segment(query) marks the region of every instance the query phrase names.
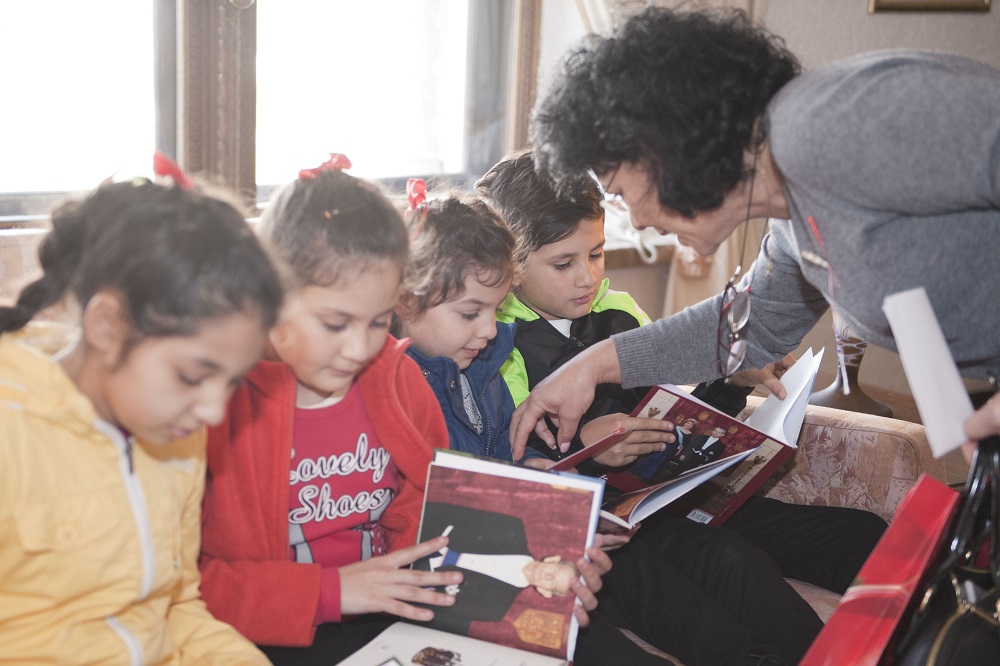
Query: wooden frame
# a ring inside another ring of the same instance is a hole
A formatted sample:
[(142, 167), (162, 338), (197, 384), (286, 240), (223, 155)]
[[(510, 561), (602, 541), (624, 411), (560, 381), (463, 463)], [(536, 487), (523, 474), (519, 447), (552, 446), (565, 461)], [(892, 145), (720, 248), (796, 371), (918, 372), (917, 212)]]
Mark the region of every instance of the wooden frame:
[(869, 0), (868, 13), (890, 11), (990, 11), (991, 0)]

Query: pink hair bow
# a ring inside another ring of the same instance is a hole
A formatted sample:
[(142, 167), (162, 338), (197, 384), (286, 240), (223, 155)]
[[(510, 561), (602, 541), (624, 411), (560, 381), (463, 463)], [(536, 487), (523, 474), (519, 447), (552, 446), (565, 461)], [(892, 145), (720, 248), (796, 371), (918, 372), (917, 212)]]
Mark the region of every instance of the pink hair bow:
[(322, 171), (336, 171), (345, 170), (351, 168), (352, 164), (346, 155), (338, 153), (330, 153), (330, 158), (326, 161), (317, 167), (309, 169), (302, 169), (299, 173), (299, 178), (305, 180), (314, 180)]
[(194, 189), (194, 184), (176, 162), (160, 151), (155, 151), (153, 159), (153, 165), (154, 173), (159, 176), (169, 176), (177, 186), (186, 190)]
[(422, 210), (420, 219), (412, 234), (414, 238), (420, 234), (427, 215), (427, 209), (426, 205), (427, 199), (427, 189), (425, 181), (419, 178), (410, 178), (407, 182), (406, 190), (409, 207), (406, 214), (407, 218), (412, 217), (418, 210)]

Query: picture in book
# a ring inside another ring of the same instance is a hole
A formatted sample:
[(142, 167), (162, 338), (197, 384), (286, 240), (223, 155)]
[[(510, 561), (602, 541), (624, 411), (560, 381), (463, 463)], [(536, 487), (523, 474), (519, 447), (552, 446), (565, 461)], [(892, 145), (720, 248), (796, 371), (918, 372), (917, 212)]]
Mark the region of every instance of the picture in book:
[[(697, 400), (678, 387), (664, 385), (652, 388), (633, 413), (634, 416), (663, 419), (673, 423), (676, 442), (668, 443), (666, 450), (642, 458), (623, 472), (607, 476), (609, 484), (625, 492), (634, 491), (674, 479), (692, 470), (758, 447), (768, 439), (767, 435)], [(722, 471), (713, 482), (722, 485), (728, 483), (728, 476)]]
[[(464, 579), (460, 585), (440, 589), (456, 597), (455, 606), (434, 608), (433, 628), (548, 655), (571, 659), (578, 626), (572, 612), (577, 597), (568, 589), (572, 579), (579, 576), (574, 564), (594, 540), (603, 481), (572, 474), (545, 472), (439, 450), (429, 473), (419, 537), (421, 541), (446, 533), (449, 538), (448, 548), (414, 564), (414, 568), (428, 570), (460, 570)], [(471, 463), (477, 470), (443, 467), (442, 462)]]

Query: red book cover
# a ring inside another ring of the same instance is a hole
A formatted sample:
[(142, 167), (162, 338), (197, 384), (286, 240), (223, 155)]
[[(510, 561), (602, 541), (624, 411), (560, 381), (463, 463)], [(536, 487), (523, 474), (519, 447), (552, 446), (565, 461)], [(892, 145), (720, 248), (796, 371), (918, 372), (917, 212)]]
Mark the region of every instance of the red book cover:
[(891, 644), (902, 617), (906, 616), (919, 600), (913, 597), (932, 572), (934, 556), (941, 549), (950, 522), (958, 507), (960, 496), (956, 490), (923, 474), (901, 502), (891, 523), (802, 661), (801, 666), (875, 666)]

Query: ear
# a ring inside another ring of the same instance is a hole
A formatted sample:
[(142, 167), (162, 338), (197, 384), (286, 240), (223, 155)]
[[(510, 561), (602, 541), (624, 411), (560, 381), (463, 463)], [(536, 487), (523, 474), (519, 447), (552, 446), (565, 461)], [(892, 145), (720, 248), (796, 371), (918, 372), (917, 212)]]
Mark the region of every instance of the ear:
[(105, 290), (97, 293), (89, 300), (84, 310), (82, 321), (82, 334), (87, 345), (103, 363), (109, 367), (114, 367), (120, 362), (121, 356), (130, 328), (123, 299), (119, 293), (113, 291)]
[(547, 599), (552, 598), (553, 594), (550, 590), (543, 588), (535, 587), (536, 591), (542, 596)]

